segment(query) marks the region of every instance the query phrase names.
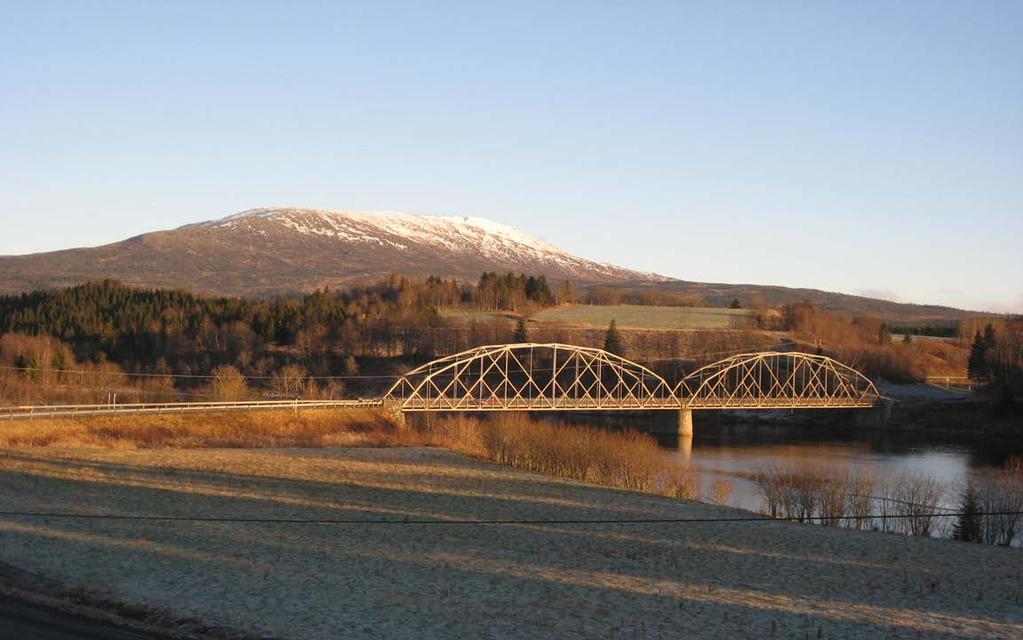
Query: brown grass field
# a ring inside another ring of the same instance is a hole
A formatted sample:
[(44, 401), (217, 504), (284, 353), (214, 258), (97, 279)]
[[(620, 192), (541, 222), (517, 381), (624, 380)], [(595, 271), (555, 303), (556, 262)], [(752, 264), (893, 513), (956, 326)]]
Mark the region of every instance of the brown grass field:
[(695, 497), (696, 481), (688, 469), (669, 463), (652, 437), (634, 432), (613, 432), (600, 429), (535, 421), (522, 414), (502, 414), (485, 421), (461, 416), (431, 421), (417, 429), (398, 424), (388, 413), (373, 409), (252, 412), (214, 412), (202, 414), (143, 415), (0, 422), (0, 449), (53, 448), (154, 449), (163, 448), (291, 448), (439, 446), (505, 465), (594, 484), (682, 498)]
[(403, 431), (384, 413), (373, 409), (349, 409), (342, 411), (323, 410), (244, 412), (214, 412), (199, 414), (158, 414), (0, 422), (0, 448), (41, 447), (164, 448), (241, 448), (296, 447), (386, 446), (407, 444), (414, 435)]

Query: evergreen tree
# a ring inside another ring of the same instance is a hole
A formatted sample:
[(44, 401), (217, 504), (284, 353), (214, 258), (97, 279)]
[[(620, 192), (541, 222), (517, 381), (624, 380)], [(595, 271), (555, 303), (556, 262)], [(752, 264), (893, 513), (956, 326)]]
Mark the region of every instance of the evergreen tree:
[(878, 334), (878, 343), (883, 346), (891, 344), (892, 338), (891, 331), (887, 324), (883, 324), (879, 327)]
[(526, 319), (524, 316), (520, 316), (518, 319), (515, 331), (513, 337), (513, 343), (525, 343), (529, 341)]
[(968, 542), (983, 542), (980, 511), (975, 489), (972, 484), (969, 484), (961, 499), (956, 521), (953, 525), (952, 538), (956, 540)]
[(571, 281), (565, 280), (559, 288), (558, 298), (557, 302), (563, 304), (573, 302), (575, 298), (575, 294)]
[(622, 340), (617, 328), (615, 319), (612, 319), (605, 335), (603, 350), (620, 356), (624, 356), (624, 348)]
[(979, 331), (975, 334), (975, 338), (972, 345), (968, 361), (968, 373), (970, 378), (977, 380), (986, 379), (991, 373), (988, 358), (988, 350), (995, 345), (996, 340), (993, 327), (990, 324), (986, 326), (983, 334)]
[(730, 303), (729, 307), (732, 309), (741, 309), (742, 307), (741, 303), (738, 298), (736, 298)]

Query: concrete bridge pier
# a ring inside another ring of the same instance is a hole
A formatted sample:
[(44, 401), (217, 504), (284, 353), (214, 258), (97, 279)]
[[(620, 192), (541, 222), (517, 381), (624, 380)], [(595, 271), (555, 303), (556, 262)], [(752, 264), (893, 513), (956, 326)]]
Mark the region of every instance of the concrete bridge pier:
[(693, 434), (693, 425), (692, 410), (688, 408), (679, 409), (678, 418), (678, 424), (677, 435), (691, 437)]

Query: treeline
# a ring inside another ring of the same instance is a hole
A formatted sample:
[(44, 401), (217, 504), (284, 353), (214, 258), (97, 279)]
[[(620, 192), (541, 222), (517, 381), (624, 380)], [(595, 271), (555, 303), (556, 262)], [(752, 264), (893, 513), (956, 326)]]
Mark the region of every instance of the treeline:
[(980, 317), (964, 320), (957, 329), (957, 341), (914, 339), (911, 332), (898, 337), (901, 327), (892, 328), (879, 318), (854, 316), (820, 309), (808, 302), (783, 305), (779, 327), (824, 353), (832, 355), (870, 375), (898, 382), (913, 382), (932, 376), (968, 374), (975, 381), (991, 383), (1004, 398), (1023, 398), (1023, 319), (1016, 317)]
[[(208, 393), (207, 380), (217, 371), (224, 387), (233, 374), (259, 382), (248, 392), (295, 397), (342, 393), (342, 378), (350, 393), (375, 393), (407, 364), (485, 344), (511, 341), (514, 329), (505, 317), (453, 321), (440, 313), (443, 308), (528, 310), (554, 303), (555, 295), (543, 276), (485, 273), (475, 287), (436, 277), (420, 280), (392, 275), (377, 284), (338, 291), (320, 290), (304, 296), (262, 300), (202, 296), (179, 290), (137, 289), (110, 280), (67, 288), (0, 297), (0, 335), (6, 339), (0, 353), (0, 394), (15, 388), (23, 399), (42, 391), (75, 386), (79, 395), (96, 396), (86, 388), (119, 390), (141, 400), (169, 399), (173, 394)], [(77, 378), (56, 373), (75, 370)]]
[(440, 307), (479, 304), (474, 291), (466, 291), (455, 282), (432, 277), (424, 281), (394, 276), (374, 285), (338, 291), (320, 290), (305, 296), (263, 300), (199, 296), (184, 291), (132, 289), (115, 281), (94, 282), (61, 290), (52, 290), (0, 297), (0, 334), (49, 335), (69, 345), (78, 361), (117, 362), (129, 371), (146, 372), (168, 371), (177, 374), (207, 373), (220, 364), (236, 365), (252, 375), (264, 375), (285, 361), (300, 360), (315, 372), (335, 371), (348, 357), (383, 358), (405, 355), (415, 358), (427, 357), (477, 339), (490, 339), (493, 332), (470, 323), (460, 335), (450, 335), (452, 326), (439, 313)]
[[(976, 320), (964, 324), (964, 332), (973, 331), (973, 339), (970, 345), (968, 368), (970, 379), (989, 382), (992, 389), (1004, 401), (1023, 397), (1023, 319), (997, 318)], [(983, 329), (977, 326), (983, 322)]]
[[(473, 286), (435, 277), (422, 280), (393, 276), (373, 285), (337, 291), (321, 290), (304, 296), (262, 300), (200, 296), (185, 291), (135, 289), (112, 280), (0, 298), (0, 401), (15, 396), (34, 402), (42, 389), (89, 387), (93, 396), (118, 389), (144, 400), (168, 399), (175, 394), (210, 393), (210, 376), (218, 375), (223, 389), (247, 378), (245, 393), (297, 396), (376, 394), (409, 365), (481, 345), (518, 341), (565, 342), (596, 347), (609, 346), (674, 378), (696, 362), (682, 362), (700, 353), (713, 360), (734, 351), (771, 348), (778, 338), (762, 331), (673, 332), (632, 330), (619, 336), (616, 332), (521, 319), (518, 326), (503, 314), (445, 314), (444, 309), (511, 311), (523, 317), (542, 306), (581, 298), (567, 282), (552, 287), (544, 277), (488, 272)], [(894, 381), (916, 381), (928, 375), (963, 375), (968, 369), (977, 378), (990, 379), (1011, 396), (1020, 397), (1023, 380), (1023, 320), (1007, 318), (987, 318), (963, 323), (959, 345), (937, 340), (893, 339), (893, 331), (881, 320), (821, 310), (808, 302), (756, 310), (760, 328), (786, 331), (800, 349), (827, 353), (870, 375)]]
[(902, 335), (922, 336), (948, 338), (957, 338), (960, 334), (960, 323), (954, 322), (946, 322), (948, 323), (930, 324), (893, 324), (890, 328), (892, 333)]
[[(258, 396), (281, 397), (335, 397), (379, 394), (408, 367), (428, 359), (482, 345), (526, 340), (575, 343), (596, 347), (608, 345), (606, 331), (550, 323), (512, 322), (507, 315), (448, 317), (441, 309), (517, 308), (520, 314), (573, 292), (563, 283), (555, 292), (543, 277), (485, 274), (476, 288), (440, 278), (417, 280), (394, 276), (376, 284), (339, 291), (320, 290), (305, 296), (265, 300), (199, 296), (185, 291), (135, 289), (113, 281), (94, 282), (70, 288), (0, 297), (0, 402), (104, 402), (116, 396), (121, 401), (167, 401), (195, 396), (228, 399)], [(704, 351), (715, 353), (744, 348), (755, 335), (730, 331), (694, 332), (635, 331), (612, 338), (611, 346), (638, 360), (649, 359), (677, 376), (678, 362), (666, 363), (661, 360)]]
[(881, 318), (858, 316), (821, 309), (808, 302), (784, 304), (777, 319), (778, 328), (787, 332), (794, 338), (804, 343), (803, 348), (813, 349), (836, 358), (872, 377), (879, 377), (895, 382), (916, 382), (924, 379), (929, 375), (961, 375), (966, 369), (966, 352), (956, 345), (934, 340), (895, 339), (892, 330)]
[[(482, 274), (475, 291), (475, 298), (481, 308), (488, 310), (518, 310), (531, 304), (538, 306), (549, 306), (555, 303), (555, 297), (545, 276), (527, 276), (523, 274), (498, 274), (493, 271)], [(571, 292), (571, 284), (566, 282), (564, 291)]]
[(702, 297), (695, 295), (636, 290), (625, 290), (608, 287), (593, 287), (578, 293), (572, 292), (569, 302), (598, 305), (616, 305), (621, 304), (655, 306), (690, 307), (697, 307), (706, 306)]

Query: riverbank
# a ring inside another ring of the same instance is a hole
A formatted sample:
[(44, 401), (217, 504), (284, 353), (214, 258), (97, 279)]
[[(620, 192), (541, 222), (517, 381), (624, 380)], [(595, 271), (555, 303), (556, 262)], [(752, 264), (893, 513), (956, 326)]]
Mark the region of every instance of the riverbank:
[(921, 431), (968, 435), (986, 435), (1004, 437), (1023, 435), (1023, 405), (999, 405), (988, 401), (972, 399), (904, 399), (891, 401), (887, 410), (882, 407), (875, 409), (852, 409), (777, 411), (758, 411), (736, 410), (695, 412), (694, 423), (697, 429), (699, 424), (808, 425), (888, 431)]
[[(729, 518), (747, 514), (726, 508), (595, 486), (494, 465), (438, 448), (133, 450), (46, 448), (2, 452), (0, 509), (185, 517), (297, 520), (428, 521), (521, 520), (531, 524), (342, 524), (97, 520), (9, 517), (0, 520), (0, 560), (57, 580), (67, 588), (206, 629), (243, 629), (253, 636), (301, 638), (345, 637), (436, 638), (517, 637), (843, 637), (1009, 638), (1023, 636), (1023, 560), (1017, 550), (780, 522), (621, 523), (626, 520)], [(572, 526), (565, 520), (620, 521)]]

